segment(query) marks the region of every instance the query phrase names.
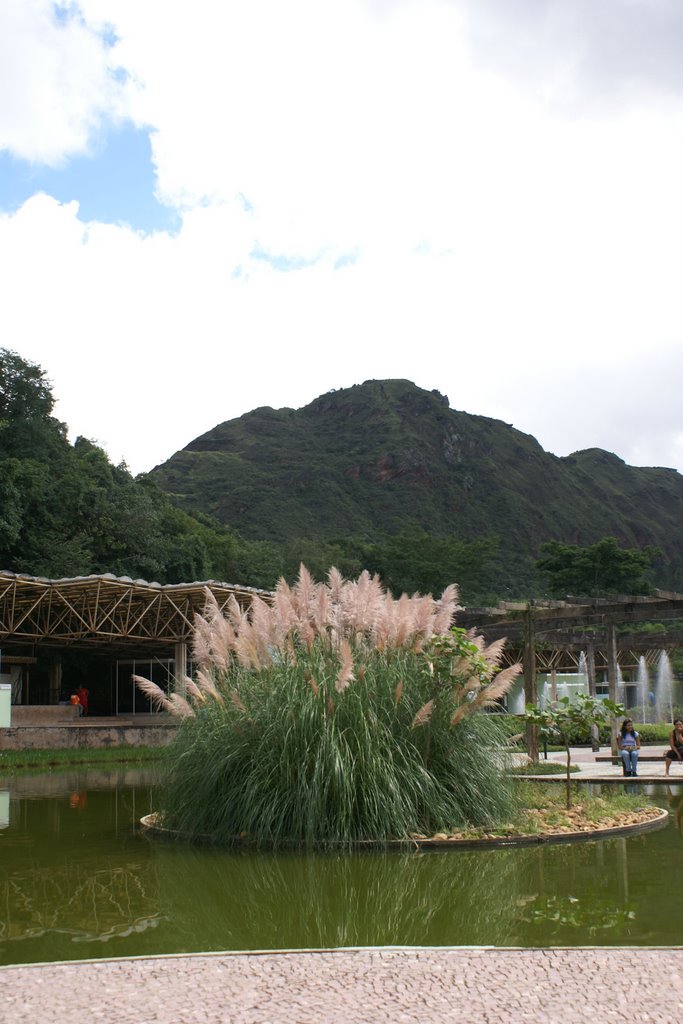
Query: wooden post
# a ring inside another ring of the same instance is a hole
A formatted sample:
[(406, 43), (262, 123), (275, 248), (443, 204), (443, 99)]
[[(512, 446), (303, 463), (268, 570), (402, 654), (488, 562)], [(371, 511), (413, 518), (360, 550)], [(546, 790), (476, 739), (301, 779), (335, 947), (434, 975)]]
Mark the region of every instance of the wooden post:
[[(593, 641), (589, 641), (587, 648), (586, 660), (587, 670), (589, 696), (595, 698), (597, 694), (595, 670), (595, 654)], [(591, 743), (593, 752), (597, 752), (600, 748), (599, 737), (599, 729), (598, 725), (594, 723), (591, 727)]]
[[(618, 695), (618, 666), (616, 632), (616, 625), (614, 621), (609, 621), (607, 625), (608, 671), (609, 700), (617, 703)], [(618, 752), (617, 743), (617, 736), (618, 728), (616, 719), (612, 717), (611, 726), (611, 751), (613, 756), (617, 756)]]
[(187, 689), (185, 683), (185, 678), (187, 674), (187, 644), (184, 642), (177, 642), (174, 646), (174, 678), (173, 687), (174, 691), (185, 697), (187, 693)]
[[(524, 614), (524, 647), (523, 656), (525, 704), (537, 704), (536, 670), (535, 629), (533, 614), (533, 602), (530, 602)], [(532, 763), (538, 763), (538, 728), (527, 722), (525, 731), (527, 751)]]
[(58, 704), (62, 683), (62, 665), (60, 661), (54, 661), (50, 663), (48, 675), (49, 683), (49, 704), (54, 705)]

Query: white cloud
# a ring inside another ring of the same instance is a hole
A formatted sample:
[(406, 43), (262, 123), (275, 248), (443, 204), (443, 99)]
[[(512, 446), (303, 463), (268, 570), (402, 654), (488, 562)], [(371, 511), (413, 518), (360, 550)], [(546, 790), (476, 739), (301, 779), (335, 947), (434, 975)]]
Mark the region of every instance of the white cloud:
[(473, 47), (476, 60), (540, 89), (543, 100), (559, 109), (576, 112), (585, 106), (606, 108), (625, 102), (639, 102), (645, 96), (679, 95), (683, 85), (683, 9), (677, 0), (570, 0), (514, 0), (455, 0), (457, 6), (467, 12), (468, 37)]
[[(683, 138), (680, 106), (641, 90), (611, 109), (586, 103), (569, 118), (546, 101), (562, 67), (568, 96), (595, 29), (543, 36), (542, 89), (497, 67), (493, 42), (485, 65), (469, 46), (461, 2), (312, 2), (195, 3), (192, 7), (125, 0), (82, 0), (88, 27), (69, 21), (75, 39), (98, 58), (73, 64), (73, 90), (60, 93), (66, 123), (79, 123), (85, 136), (106, 109), (151, 127), (160, 194), (184, 210), (180, 234), (143, 236), (121, 227), (80, 223), (76, 208), (36, 196), (14, 215), (0, 219), (0, 270), (5, 287), (0, 323), (5, 342), (46, 367), (72, 432), (93, 436), (136, 471), (150, 468), (214, 424), (262, 404), (299, 406), (324, 391), (375, 377), (405, 377), (448, 394), (453, 406), (513, 422), (559, 454), (594, 445), (611, 448), (628, 460), (683, 465), (677, 395), (656, 381), (676, 379), (683, 329), (680, 284), (683, 274)], [(41, 75), (24, 68), (27, 118), (26, 139), (42, 139)], [(39, 44), (49, 6), (30, 1), (35, 17), (22, 49), (30, 56)], [(125, 68), (135, 86), (111, 97), (104, 85), (114, 64)], [(539, 2), (521, 6), (516, 32), (532, 31), (524, 11), (562, 8)], [(500, 31), (508, 16), (487, 0), (478, 16), (494, 15)], [(62, 128), (49, 144), (64, 154), (73, 143)], [(119, 41), (107, 49), (100, 40), (105, 25), (112, 24)]]
[(49, 0), (3, 0), (0, 10), (0, 149), (6, 149), (14, 156), (33, 162), (56, 166), (70, 156), (87, 152), (93, 136), (98, 130), (104, 118), (116, 117), (120, 112), (125, 88), (122, 80), (115, 75), (108, 48), (100, 34), (84, 22), (75, 6), (70, 4), (57, 5)]

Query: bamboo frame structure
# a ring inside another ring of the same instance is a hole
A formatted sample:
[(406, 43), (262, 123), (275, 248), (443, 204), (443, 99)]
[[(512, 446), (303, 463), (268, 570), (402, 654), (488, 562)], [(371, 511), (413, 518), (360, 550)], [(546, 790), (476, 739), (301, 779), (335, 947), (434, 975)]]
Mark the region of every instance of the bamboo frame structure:
[(60, 645), (85, 644), (89, 646), (119, 648), (123, 646), (150, 647), (188, 642), (192, 636), (195, 614), (204, 611), (207, 589), (214, 595), (220, 607), (224, 608), (232, 595), (242, 607), (247, 607), (256, 594), (268, 601), (271, 596), (269, 591), (213, 581), (166, 585), (107, 574), (54, 580), (0, 571), (0, 645), (9, 642), (23, 644), (51, 643)]

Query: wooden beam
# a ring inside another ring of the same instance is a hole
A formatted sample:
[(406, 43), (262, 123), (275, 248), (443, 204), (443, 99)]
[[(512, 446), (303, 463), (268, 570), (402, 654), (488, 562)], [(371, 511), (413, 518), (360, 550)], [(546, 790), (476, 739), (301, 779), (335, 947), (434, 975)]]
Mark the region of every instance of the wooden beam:
[[(589, 641), (586, 653), (586, 662), (588, 682), (588, 691), (590, 696), (594, 698), (597, 696), (595, 661), (595, 650), (593, 642)], [(595, 753), (600, 749), (599, 734), (599, 726), (594, 723), (591, 727), (591, 743), (592, 749)]]
[[(616, 703), (618, 699), (618, 662), (616, 632), (616, 624), (612, 621), (608, 626), (608, 677), (609, 699)], [(611, 751), (613, 756), (616, 756), (618, 752), (617, 743), (617, 733), (618, 731), (616, 719), (613, 718), (611, 722)]]
[[(533, 610), (533, 606), (531, 602), (527, 607), (524, 619), (524, 644), (523, 663), (525, 704), (537, 704), (535, 635)], [(525, 731), (528, 755), (535, 764), (538, 760), (538, 728), (527, 722)]]

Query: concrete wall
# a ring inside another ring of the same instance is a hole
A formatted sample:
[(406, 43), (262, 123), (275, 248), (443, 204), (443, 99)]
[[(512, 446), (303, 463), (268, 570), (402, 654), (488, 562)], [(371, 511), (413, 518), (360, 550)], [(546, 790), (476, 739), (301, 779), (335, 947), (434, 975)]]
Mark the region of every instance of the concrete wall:
[(38, 726), (51, 726), (60, 724), (78, 722), (79, 716), (78, 705), (11, 705), (11, 727)]
[(130, 725), (120, 725), (95, 726), (90, 724), (82, 728), (66, 725), (13, 727), (9, 729), (0, 729), (0, 750), (73, 749), (87, 749), (123, 746), (141, 746), (160, 747), (168, 745), (175, 738), (176, 728), (167, 726), (150, 726), (138, 727)]

